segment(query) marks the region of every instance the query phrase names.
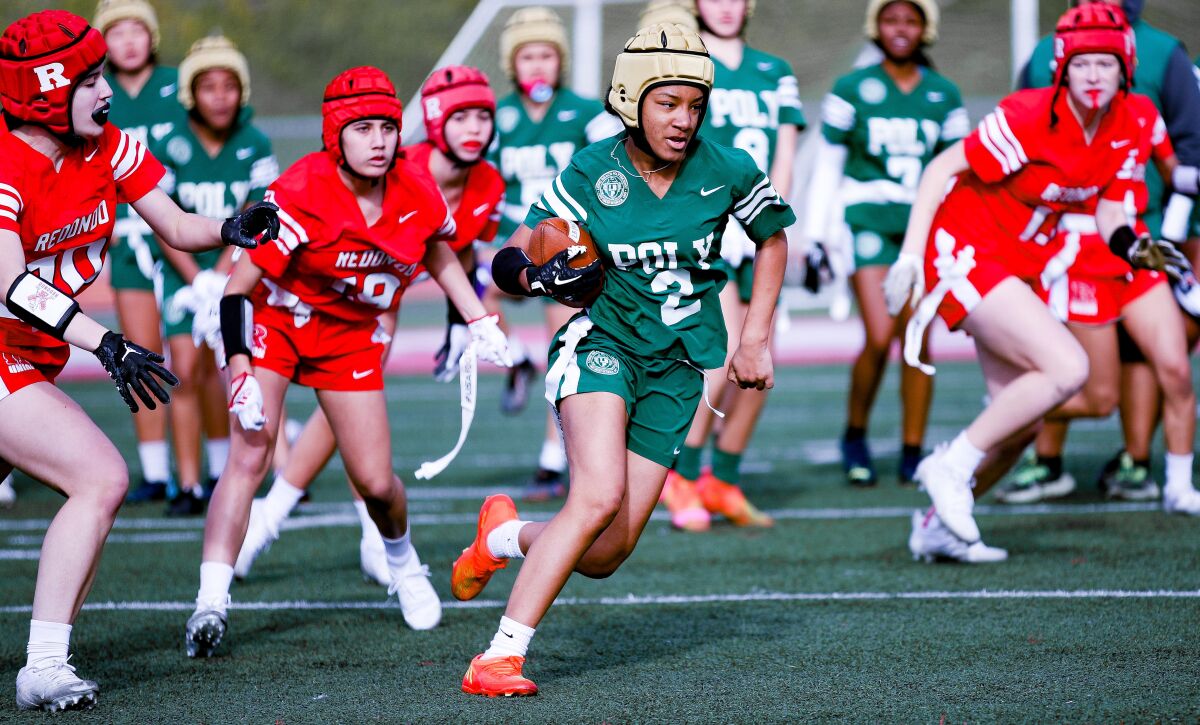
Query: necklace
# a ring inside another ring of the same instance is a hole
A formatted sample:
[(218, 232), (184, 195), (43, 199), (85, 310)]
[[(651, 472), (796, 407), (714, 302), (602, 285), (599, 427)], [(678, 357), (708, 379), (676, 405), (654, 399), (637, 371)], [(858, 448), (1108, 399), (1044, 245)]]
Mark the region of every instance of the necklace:
[(649, 183), (649, 176), (666, 169), (675, 162), (669, 162), (658, 168), (644, 172), (635, 168), (635, 171), (631, 171), (623, 166), (619, 158), (615, 156), (615, 151), (621, 143), (625, 140), (621, 138), (610, 152), (610, 156), (622, 170), (631, 175), (635, 174), (642, 179), (644, 183)]

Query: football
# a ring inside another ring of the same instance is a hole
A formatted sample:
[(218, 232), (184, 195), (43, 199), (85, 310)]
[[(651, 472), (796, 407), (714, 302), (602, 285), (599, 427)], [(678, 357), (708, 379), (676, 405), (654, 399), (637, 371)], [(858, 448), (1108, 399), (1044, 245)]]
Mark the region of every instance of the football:
[[(560, 218), (548, 218), (536, 225), (531, 234), (528, 251), (528, 255), (535, 264), (542, 265), (564, 250), (573, 250), (569, 264), (572, 269), (583, 269), (600, 258), (592, 238), (585, 228), (575, 222)], [(581, 308), (591, 305), (599, 295), (603, 288), (603, 276), (592, 292), (582, 299), (572, 300), (555, 299), (566, 306)]]

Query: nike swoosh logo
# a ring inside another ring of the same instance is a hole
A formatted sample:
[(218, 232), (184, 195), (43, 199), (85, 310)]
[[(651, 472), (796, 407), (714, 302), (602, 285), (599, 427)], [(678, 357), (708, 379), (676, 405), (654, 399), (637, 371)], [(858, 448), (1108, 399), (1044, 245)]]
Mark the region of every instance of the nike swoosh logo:
[(414, 211), (399, 217), (397, 223), (402, 224), (418, 212)]
[(1112, 141), (1111, 145), (1113, 149), (1118, 149), (1123, 147), (1131, 143), (1131, 140), (1126, 139), (1122, 141)]
[(506, 632), (503, 631), (505, 630), (500, 629), (499, 631), (507, 637), (512, 638), (513, 638), (513, 635)]
[(716, 192), (725, 187), (725, 185), (722, 185), (712, 189), (706, 189), (702, 188), (700, 192), (702, 197), (706, 197)]
[(555, 281), (555, 285), (564, 285), (572, 283), (578, 280), (578, 277), (564, 279), (559, 276), (556, 276)]
[(484, 213), (490, 208), (490, 204), (486, 204), (481, 205), (474, 210), (473, 215), (478, 216)]
[(360, 380), (365, 378), (372, 374), (373, 370), (368, 370), (364, 371), (353, 371), (352, 374), (353, 379)]

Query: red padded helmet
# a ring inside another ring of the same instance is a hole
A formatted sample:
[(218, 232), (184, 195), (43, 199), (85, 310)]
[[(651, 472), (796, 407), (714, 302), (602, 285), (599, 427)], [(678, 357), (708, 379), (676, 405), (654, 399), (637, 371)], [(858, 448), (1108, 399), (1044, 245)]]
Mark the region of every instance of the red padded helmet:
[(399, 130), (402, 126), (402, 107), (393, 84), (383, 71), (375, 67), (363, 66), (346, 70), (334, 78), (327, 86), (324, 92), (322, 108), (322, 139), (325, 149), (332, 154), (338, 166), (344, 166), (345, 158), (341, 148), (340, 139), (342, 130), (353, 121), (371, 118), (384, 118), (393, 121)]
[(103, 36), (83, 18), (63, 10), (47, 10), (32, 14), (11, 24), (0, 37), (0, 99), (6, 112), (21, 121), (42, 126), (57, 134), (72, 134), (71, 112), (70, 107), (77, 81), (99, 65), (105, 59), (107, 48)]
[(1136, 48), (1133, 33), (1121, 8), (1097, 2), (1083, 4), (1064, 13), (1057, 23), (1054, 39), (1055, 74), (1054, 81), (1056, 86), (1064, 82), (1067, 65), (1073, 56), (1086, 53), (1108, 53), (1116, 56), (1121, 63), (1125, 74), (1126, 87), (1132, 87), (1136, 62)]
[[(456, 111), (468, 108), (484, 108), (495, 114), (496, 100), (486, 75), (477, 68), (459, 65), (434, 70), (421, 89), (422, 107), (427, 136), (441, 152), (453, 158), (453, 154), (446, 142), (444, 128), (446, 120)], [(490, 136), (484, 146), (485, 150), (491, 144)], [(495, 127), (493, 123), (493, 138), (495, 133)]]

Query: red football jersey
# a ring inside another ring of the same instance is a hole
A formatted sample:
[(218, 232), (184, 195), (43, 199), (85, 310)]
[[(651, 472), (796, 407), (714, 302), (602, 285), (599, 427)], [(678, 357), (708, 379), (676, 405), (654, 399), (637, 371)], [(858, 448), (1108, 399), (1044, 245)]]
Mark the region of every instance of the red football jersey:
[(427, 243), (454, 240), (456, 225), (436, 184), (424, 168), (401, 158), (386, 176), (382, 216), (368, 228), (354, 193), (343, 184), (330, 153), (317, 151), (300, 159), (269, 186), (265, 199), (280, 206), (280, 237), (249, 252), (251, 260), (264, 271), (264, 282), (255, 292), (255, 302), (300, 309), (302, 305), (345, 320), (368, 320), (397, 307), (401, 296), (419, 270)]
[[(96, 143), (68, 149), (57, 171), (50, 160), (16, 135), (0, 130), (0, 230), (12, 231), (20, 237), (28, 269), (73, 298), (97, 279), (106, 258), (108, 241), (113, 231), (116, 204), (135, 202), (152, 190), (163, 176), (165, 170), (141, 142), (110, 123)], [(9, 344), (38, 347), (62, 346), (66, 344), (19, 321), (0, 303), (0, 333)]]
[(1084, 131), (1067, 105), (1066, 94), (1060, 92), (1054, 106), (1059, 122), (1050, 125), (1053, 88), (1020, 91), (1005, 98), (964, 141), (966, 157), (972, 173), (961, 174), (937, 214), (959, 227), (975, 230), (981, 239), (1007, 244), (1029, 258), (1025, 260), (1038, 269), (1063, 243), (1054, 233), (1062, 213), (1093, 213), (1099, 198), (1121, 201), (1142, 181), (1137, 162), (1142, 129), (1124, 94), (1118, 94), (1103, 117), (1090, 144), (1085, 140)]
[[(476, 241), (489, 242), (495, 238), (502, 215), (501, 209), (505, 190), (505, 181), (496, 168), (484, 159), (471, 167), (458, 209), (453, 212), (458, 231), (451, 245), (455, 252), (461, 251)], [(429, 141), (402, 148), (405, 157), (424, 168), (428, 169), (430, 155), (434, 147)]]

